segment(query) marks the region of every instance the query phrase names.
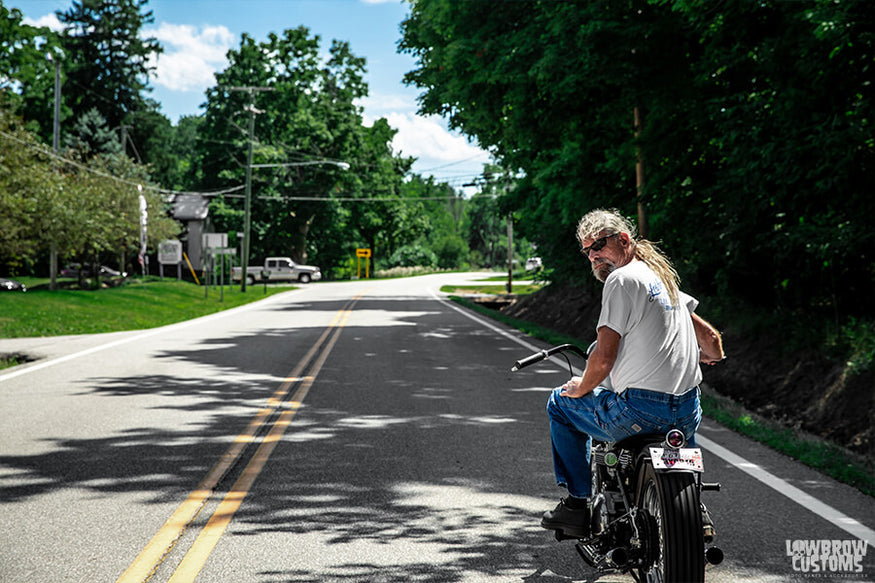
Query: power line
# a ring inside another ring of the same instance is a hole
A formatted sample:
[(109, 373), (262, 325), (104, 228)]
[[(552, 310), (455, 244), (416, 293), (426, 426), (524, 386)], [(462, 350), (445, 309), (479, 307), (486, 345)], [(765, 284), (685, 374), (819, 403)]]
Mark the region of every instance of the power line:
[[(96, 175), (113, 180), (120, 183), (134, 187), (140, 186), (142, 183), (136, 182), (115, 176), (105, 172), (97, 170), (53, 152), (42, 145), (29, 142), (7, 132), (0, 130), (0, 135), (6, 138), (19, 143), (41, 154), (65, 164)], [(213, 196), (230, 193), (243, 189), (243, 185), (231, 187), (216, 191), (208, 192), (193, 192), (177, 191), (146, 184), (142, 188), (166, 195), (190, 195)]]
[[(463, 197), (454, 196), (414, 197), (318, 197), (296, 196), (256, 196), (260, 200), (268, 200), (285, 202), (290, 201), (319, 202), (414, 202), (432, 200), (459, 200)], [(226, 195), (226, 198), (243, 198), (243, 195)]]

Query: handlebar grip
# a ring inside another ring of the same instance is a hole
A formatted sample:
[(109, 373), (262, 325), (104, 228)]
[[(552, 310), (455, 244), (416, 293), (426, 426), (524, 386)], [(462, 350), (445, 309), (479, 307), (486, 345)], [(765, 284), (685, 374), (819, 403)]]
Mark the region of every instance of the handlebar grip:
[(511, 370), (513, 372), (541, 361), (545, 359), (548, 355), (548, 352), (545, 350), (516, 361)]

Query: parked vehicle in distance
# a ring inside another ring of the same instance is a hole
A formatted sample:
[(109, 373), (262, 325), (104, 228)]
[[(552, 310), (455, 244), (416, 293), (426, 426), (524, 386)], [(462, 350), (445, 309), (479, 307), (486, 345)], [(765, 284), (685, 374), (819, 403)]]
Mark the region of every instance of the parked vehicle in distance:
[(19, 291), (26, 292), (27, 290), (26, 286), (22, 283), (15, 280), (0, 277), (0, 291)]
[[(295, 281), (302, 283), (321, 280), (322, 275), (319, 267), (298, 264), (287, 257), (269, 257), (265, 261), (263, 266), (252, 266), (247, 268), (247, 283), (252, 285), (256, 282)], [(241, 281), (242, 267), (232, 267), (232, 281)]]
[[(81, 270), (83, 277), (91, 277), (91, 269), (87, 266), (83, 267), (80, 263), (69, 263), (61, 270), (59, 275), (62, 277), (78, 278)], [(106, 278), (127, 277), (127, 273), (118, 271), (107, 266), (101, 265), (98, 271), (100, 277)]]
[(534, 271), (539, 270), (543, 267), (542, 260), (540, 257), (531, 257), (526, 260), (525, 269), (527, 271)]

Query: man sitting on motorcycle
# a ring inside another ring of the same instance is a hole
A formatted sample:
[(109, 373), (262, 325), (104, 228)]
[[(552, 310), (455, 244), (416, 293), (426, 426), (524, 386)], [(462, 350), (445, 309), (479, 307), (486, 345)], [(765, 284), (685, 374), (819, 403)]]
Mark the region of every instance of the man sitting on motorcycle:
[(669, 260), (649, 241), (637, 239), (635, 227), (617, 211), (599, 209), (587, 213), (578, 224), (577, 237), (597, 279), (604, 283), (601, 311), (597, 325), (597, 345), (589, 357), (582, 377), (575, 377), (553, 391), (547, 405), (550, 423), (555, 476), (558, 484), (567, 488), (568, 494), (555, 509), (544, 514), (541, 524), (544, 528), (564, 531), (569, 536), (584, 538), (590, 534), (589, 498), (591, 493), (590, 447), (592, 439), (614, 442), (640, 434), (666, 432), (671, 428), (681, 429), (692, 445), (701, 417), (698, 385), (702, 377), (699, 362), (714, 364), (724, 358), (721, 336), (717, 330), (694, 312), (699, 301), (679, 290), (677, 274)]

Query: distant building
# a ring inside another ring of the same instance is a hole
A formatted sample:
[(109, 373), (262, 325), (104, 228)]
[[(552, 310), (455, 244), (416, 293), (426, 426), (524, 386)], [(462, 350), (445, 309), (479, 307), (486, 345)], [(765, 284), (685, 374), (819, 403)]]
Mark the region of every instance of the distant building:
[(173, 205), (173, 217), (185, 224), (185, 231), (180, 238), (185, 247), (185, 252), (191, 262), (193, 269), (198, 270), (202, 269), (203, 258), (202, 241), (203, 235), (207, 230), (207, 226), (209, 210), (209, 198), (195, 194), (176, 195)]

